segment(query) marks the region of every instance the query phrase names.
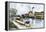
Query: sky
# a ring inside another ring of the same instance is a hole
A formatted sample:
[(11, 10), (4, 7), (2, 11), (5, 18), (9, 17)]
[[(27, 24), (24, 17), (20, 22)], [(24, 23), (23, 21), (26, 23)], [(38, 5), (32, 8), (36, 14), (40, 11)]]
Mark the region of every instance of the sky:
[[(10, 8), (18, 9), (17, 10), (17, 11), (16, 15), (20, 15), (30, 12), (28, 11), (33, 11), (34, 14), (35, 11), (39, 12), (43, 11), (44, 6), (43, 5), (33, 4), (28, 4), (16, 3), (10, 3)], [(33, 9), (31, 8), (34, 7)]]

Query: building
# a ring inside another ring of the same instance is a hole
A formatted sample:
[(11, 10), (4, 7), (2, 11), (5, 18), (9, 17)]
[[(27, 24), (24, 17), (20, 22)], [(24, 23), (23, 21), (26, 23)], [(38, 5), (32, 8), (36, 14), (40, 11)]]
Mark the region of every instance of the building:
[(44, 12), (35, 12), (35, 14), (36, 18), (40, 19), (44, 19)]

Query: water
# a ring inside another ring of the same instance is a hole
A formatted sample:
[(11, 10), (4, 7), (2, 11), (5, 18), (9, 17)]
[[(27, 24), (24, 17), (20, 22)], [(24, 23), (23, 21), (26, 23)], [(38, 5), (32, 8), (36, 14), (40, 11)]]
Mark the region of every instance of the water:
[[(33, 29), (34, 28), (44, 27), (43, 23), (44, 25), (44, 20), (42, 19), (38, 19), (26, 18), (27, 19), (23, 19), (23, 21), (26, 25), (26, 23), (24, 22), (29, 21), (31, 22), (28, 24), (31, 24)], [(16, 18), (15, 16), (15, 18), (14, 21)]]
[(33, 25), (32, 26), (32, 28), (35, 28), (44, 27), (43, 23), (44, 25), (44, 20), (42, 19), (36, 19), (26, 18), (28, 19), (23, 19), (24, 22), (29, 21), (31, 22), (29, 24)]
[(33, 25), (34, 28), (44, 27), (43, 23), (44, 25), (44, 20), (42, 19), (34, 19), (33, 22), (34, 20)]

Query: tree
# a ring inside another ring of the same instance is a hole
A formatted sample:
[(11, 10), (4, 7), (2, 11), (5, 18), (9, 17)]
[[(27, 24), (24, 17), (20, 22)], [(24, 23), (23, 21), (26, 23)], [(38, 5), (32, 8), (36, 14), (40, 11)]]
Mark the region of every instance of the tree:
[(16, 16), (17, 9), (10, 8), (9, 12), (9, 16), (12, 17)]

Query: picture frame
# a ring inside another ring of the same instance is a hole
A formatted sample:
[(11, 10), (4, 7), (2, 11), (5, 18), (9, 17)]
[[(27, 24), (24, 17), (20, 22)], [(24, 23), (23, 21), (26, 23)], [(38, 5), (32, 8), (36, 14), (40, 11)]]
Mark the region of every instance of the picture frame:
[[(5, 4), (5, 30), (8, 30), (6, 31), (11, 30), (19, 30), (32, 29), (38, 29), (45, 28), (45, 21), (44, 19), (45, 15), (44, 17), (45, 11), (45, 4), (43, 3), (35, 3), (23, 2), (18, 2), (6, 1)], [(16, 13), (16, 11), (17, 11), (17, 12)], [(20, 25), (19, 26), (19, 24), (20, 24)]]

